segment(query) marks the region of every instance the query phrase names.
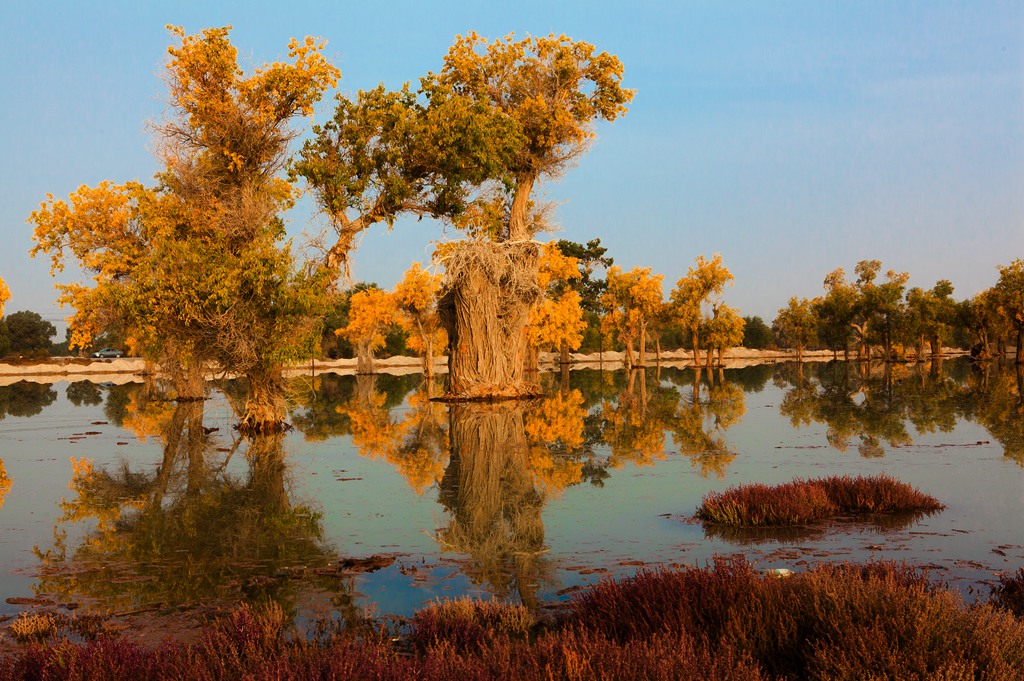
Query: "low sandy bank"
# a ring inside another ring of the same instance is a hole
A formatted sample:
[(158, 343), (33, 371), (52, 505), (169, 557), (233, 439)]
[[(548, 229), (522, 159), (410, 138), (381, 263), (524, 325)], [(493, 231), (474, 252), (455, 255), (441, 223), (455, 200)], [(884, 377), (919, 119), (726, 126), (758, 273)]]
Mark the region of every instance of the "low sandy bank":
[[(0, 387), (24, 380), (47, 383), (82, 380), (120, 384), (141, 380), (147, 369), (146, 362), (140, 358), (104, 359), (90, 359), (73, 357), (57, 357), (39, 360), (0, 361)], [(725, 351), (725, 368), (740, 368), (759, 364), (795, 361), (796, 351), (735, 348)], [(285, 371), (286, 376), (332, 373), (342, 375), (355, 375), (356, 359), (317, 360), (294, 365)], [(571, 353), (572, 368), (598, 368), (617, 369), (622, 365), (623, 353), (610, 351), (602, 353)], [(377, 373), (401, 375), (421, 372), (422, 363), (419, 357), (398, 356), (374, 360)], [(685, 350), (674, 350), (661, 352), (661, 366), (684, 368), (693, 366), (692, 352)], [(825, 350), (804, 351), (804, 362), (831, 361), (834, 353)], [(556, 353), (541, 353), (540, 364), (542, 369), (549, 370), (556, 367), (560, 356)], [(436, 372), (447, 373), (447, 358), (442, 356), (435, 361)], [(968, 354), (965, 350), (945, 348), (944, 358)], [(654, 366), (658, 363), (654, 352), (648, 352), (647, 366)]]

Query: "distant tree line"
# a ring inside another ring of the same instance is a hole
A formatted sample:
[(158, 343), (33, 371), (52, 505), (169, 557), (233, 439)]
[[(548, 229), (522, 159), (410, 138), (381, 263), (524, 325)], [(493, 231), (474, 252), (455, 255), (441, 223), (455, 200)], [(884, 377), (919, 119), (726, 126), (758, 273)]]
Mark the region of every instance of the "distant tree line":
[(805, 348), (824, 347), (846, 359), (900, 361), (912, 356), (918, 358), (941, 355), (943, 346), (970, 348), (972, 356), (979, 360), (1007, 355), (1010, 347), (1014, 347), (1018, 364), (1024, 360), (1022, 332), (1024, 328), (1024, 260), (1016, 259), (1009, 265), (997, 267), (999, 275), (994, 285), (970, 298), (957, 300), (953, 296), (954, 288), (949, 280), (939, 280), (932, 288), (908, 287), (909, 274), (890, 270), (880, 279), (881, 262), (877, 260), (859, 261), (855, 267), (856, 280), (848, 281), (844, 269), (839, 267), (824, 278), (825, 293), (812, 299), (794, 297), (781, 309), (772, 325), (772, 330), (780, 346), (796, 349), (799, 356)]

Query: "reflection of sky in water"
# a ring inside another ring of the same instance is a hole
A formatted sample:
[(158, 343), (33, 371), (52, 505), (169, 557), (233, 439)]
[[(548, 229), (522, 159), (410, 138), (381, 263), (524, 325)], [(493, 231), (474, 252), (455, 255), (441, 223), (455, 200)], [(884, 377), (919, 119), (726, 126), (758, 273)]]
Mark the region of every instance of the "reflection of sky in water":
[[(494, 563), (513, 573), (497, 579), (459, 551), (442, 551), (434, 536), (453, 524), (452, 489), (444, 506), (438, 484), (428, 485), (421, 495), (401, 472), (387, 436), (413, 437), (399, 425), (425, 407), (411, 392), (418, 380), (385, 378), (359, 388), (352, 378), (325, 378), (316, 402), (298, 407), (293, 420), (300, 425), (285, 438), (286, 487), (290, 503), (320, 509), (325, 550), (340, 557), (386, 554), (397, 557), (391, 567), (355, 578), (356, 603), (384, 613), (408, 614), (426, 601), (466, 594), (485, 597), (495, 588), (515, 598), (517, 584), (543, 601), (562, 597), (578, 585), (634, 572), (639, 566), (704, 564), (715, 553), (745, 553), (761, 567), (801, 569), (820, 560), (891, 559), (929, 567), (935, 577), (956, 583), (965, 593), (1000, 570), (1016, 570), (1024, 561), (1024, 469), (1000, 444), (990, 427), (1013, 449), (1014, 425), (994, 406), (978, 407), (983, 382), (960, 362), (946, 362), (940, 382), (901, 366), (891, 378), (841, 375), (823, 365), (809, 365), (800, 376), (789, 367), (761, 367), (713, 374), (712, 382), (744, 389), (719, 404), (703, 376), (694, 422), (692, 370), (666, 370), (630, 387), (621, 374), (573, 371), (570, 384), (585, 395), (587, 454), (575, 457), (607, 470), (601, 487), (585, 481), (548, 492), (540, 511), (543, 522), (542, 551), (526, 551)], [(114, 424), (123, 416), (132, 388), (92, 389), (60, 383), (1, 396), (5, 417), (0, 422), (0, 454), (12, 484), (0, 513), (0, 561), (4, 566), (3, 599), (31, 596), (38, 560), (31, 549), (51, 547), (60, 498), (69, 496), (70, 456), (94, 458), (96, 468), (116, 469), (125, 461), (135, 471), (153, 474), (163, 458), (159, 437), (142, 440)], [(873, 525), (845, 525), (801, 536), (740, 542), (707, 536), (700, 525), (687, 520), (706, 493), (748, 482), (776, 483), (835, 474), (868, 475), (885, 472), (943, 500), (947, 510), (884, 533)], [(385, 420), (375, 456), (360, 456), (352, 442), (371, 439), (348, 434), (360, 407)], [(206, 404), (205, 419), (214, 447), (230, 448), (232, 415), (224, 400), (214, 399)], [(697, 435), (733, 454), (716, 471), (679, 452)], [(244, 456), (213, 451), (208, 456), (235, 480), (245, 481), (249, 468)], [(1016, 384), (1004, 373), (987, 384), (989, 402), (1015, 399)], [(90, 524), (65, 524), (69, 556), (86, 539)], [(878, 439), (882, 457), (861, 457), (859, 427)], [(632, 442), (661, 448), (645, 457), (623, 451)], [(850, 443), (844, 452), (829, 444), (838, 428)], [(600, 429), (615, 434), (616, 443), (593, 441)], [(479, 453), (464, 450), (463, 461), (482, 465)], [(448, 430), (447, 410), (431, 426)], [(523, 491), (497, 488), (491, 492), (512, 498)], [(24, 606), (4, 604), (1, 613), (15, 612)], [(892, 435), (902, 427), (910, 440)], [(454, 473), (445, 484), (459, 486)], [(446, 451), (438, 469), (449, 464)]]

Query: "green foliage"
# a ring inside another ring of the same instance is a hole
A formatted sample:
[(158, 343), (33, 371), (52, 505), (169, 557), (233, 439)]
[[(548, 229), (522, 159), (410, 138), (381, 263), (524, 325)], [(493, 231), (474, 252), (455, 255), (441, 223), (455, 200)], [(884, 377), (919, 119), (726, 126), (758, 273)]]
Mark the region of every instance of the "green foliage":
[(765, 349), (775, 344), (775, 338), (770, 327), (764, 321), (760, 316), (744, 316), (744, 332), (742, 346), (751, 349)]
[(772, 325), (772, 331), (783, 345), (797, 349), (798, 357), (802, 357), (802, 350), (817, 339), (817, 326), (811, 303), (807, 298), (799, 299), (793, 296), (789, 301), (787, 307), (780, 309), (777, 316)]
[(9, 352), (17, 354), (38, 354), (47, 355), (52, 343), (51, 338), (57, 333), (53, 324), (44, 320), (38, 313), (30, 311), (19, 311), (8, 315), (3, 319), (6, 323), (6, 337), (9, 343)]

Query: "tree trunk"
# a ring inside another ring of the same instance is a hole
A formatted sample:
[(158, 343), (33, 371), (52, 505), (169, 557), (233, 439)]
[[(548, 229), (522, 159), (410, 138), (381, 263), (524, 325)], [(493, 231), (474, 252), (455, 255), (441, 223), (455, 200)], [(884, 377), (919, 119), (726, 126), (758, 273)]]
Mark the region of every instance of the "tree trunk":
[(445, 259), (447, 284), (438, 306), (438, 312), (449, 338), (449, 399), (459, 400), (513, 398), (540, 395), (541, 391), (534, 376), (528, 376), (525, 367), (526, 340), (525, 329), (529, 314), (540, 294), (537, 278), (539, 251), (533, 242), (501, 243), (471, 241), (461, 245)]
[(571, 363), (570, 352), (569, 346), (563, 341), (560, 348), (560, 364), (567, 365)]
[(646, 325), (641, 323), (639, 331), (638, 351), (637, 366), (641, 368), (645, 367), (646, 347)]
[(719, 367), (724, 367), (724, 347), (719, 346), (718, 351), (718, 363)]
[(249, 372), (248, 377), (249, 387), (245, 404), (245, 411), (238, 427), (243, 431), (253, 433), (270, 433), (284, 430), (287, 411), (284, 395), (284, 382), (281, 365), (275, 365), (267, 368)]
[(187, 355), (174, 347), (167, 347), (159, 362), (161, 369), (169, 378), (176, 394), (176, 400), (180, 402), (204, 400), (206, 396), (206, 363), (193, 355)]
[(374, 358), (370, 340), (360, 340), (357, 344), (357, 374), (370, 374), (374, 373)]
[(423, 374), (425, 379), (430, 380), (435, 376), (434, 363), (434, 342), (433, 333), (428, 336), (425, 336), (423, 340), (424, 345), (423, 362)]
[(514, 242), (526, 241), (532, 238), (532, 231), (529, 224), (529, 200), (536, 177), (534, 173), (527, 173), (517, 178), (517, 185), (510, 212), (509, 229), (509, 241)]
[(624, 345), (623, 356), (623, 367), (628, 371), (635, 367), (632, 345), (632, 339), (627, 339)]
[(803, 345), (798, 343), (796, 346), (797, 356), (797, 361), (802, 364), (803, 360)]
[(1024, 327), (1018, 328), (1016, 341), (1015, 356), (1015, 364), (1019, 365), (1024, 364)]
[(691, 340), (693, 352), (694, 362), (695, 367), (701, 367), (700, 357), (698, 335), (696, 331), (691, 332)]
[(525, 350), (525, 363), (524, 368), (527, 373), (535, 376), (539, 371), (539, 357), (540, 351), (538, 347), (531, 343), (527, 342)]
[(930, 352), (932, 357), (935, 358), (941, 356), (942, 352), (940, 337), (935, 333), (930, 340)]
[(660, 334), (658, 334), (656, 338), (656, 343), (655, 347), (656, 353), (656, 365), (660, 368), (662, 360), (661, 353)]

